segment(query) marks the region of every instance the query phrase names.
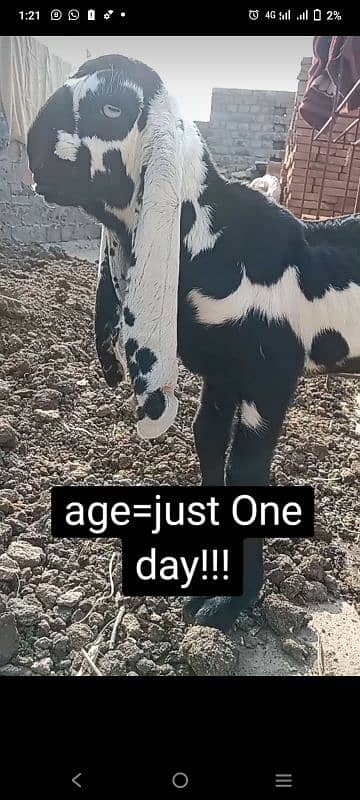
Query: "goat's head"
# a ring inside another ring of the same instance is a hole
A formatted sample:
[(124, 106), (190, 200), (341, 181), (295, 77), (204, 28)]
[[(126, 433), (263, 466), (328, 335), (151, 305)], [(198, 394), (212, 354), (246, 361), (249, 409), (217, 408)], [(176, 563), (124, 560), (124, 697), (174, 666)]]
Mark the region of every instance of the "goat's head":
[[(116, 365), (115, 341), (124, 358), (118, 360), (126, 363), (138, 404), (138, 432), (149, 439), (164, 432), (175, 418), (178, 403), (174, 394), (177, 377), (177, 341), (176, 334), (184, 125), (159, 76), (145, 64), (117, 55), (110, 55), (86, 62), (48, 101), (40, 111), (29, 133), (28, 150), (30, 165), (38, 191), (48, 202), (82, 207), (106, 226), (104, 257), (101, 264), (97, 298), (96, 323), (98, 334), (98, 350), (106, 376), (118, 377), (121, 371)], [(121, 294), (119, 281), (126, 278), (127, 288)]]
[(37, 191), (49, 202), (64, 205), (82, 206), (96, 217), (105, 206), (121, 208), (129, 206), (139, 179), (140, 159), (136, 159), (152, 100), (163, 88), (161, 80), (153, 70), (140, 62), (118, 55), (107, 55), (85, 62), (66, 83), (53, 94), (39, 112), (29, 132), (28, 139), (28, 151), (30, 168), (33, 173)]

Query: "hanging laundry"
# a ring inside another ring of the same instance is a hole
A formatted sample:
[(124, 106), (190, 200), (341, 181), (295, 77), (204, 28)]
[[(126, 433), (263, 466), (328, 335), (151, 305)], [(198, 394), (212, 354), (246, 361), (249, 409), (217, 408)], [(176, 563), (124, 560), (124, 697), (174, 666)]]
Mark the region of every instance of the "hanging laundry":
[[(306, 122), (318, 131), (322, 127), (333, 112), (336, 99), (336, 106), (340, 103), (360, 78), (360, 36), (319, 36), (314, 38), (313, 51), (314, 51), (313, 62), (309, 72), (306, 90), (300, 108), (300, 113)], [(360, 85), (352, 95), (344, 108), (344, 111), (351, 111), (360, 107)]]

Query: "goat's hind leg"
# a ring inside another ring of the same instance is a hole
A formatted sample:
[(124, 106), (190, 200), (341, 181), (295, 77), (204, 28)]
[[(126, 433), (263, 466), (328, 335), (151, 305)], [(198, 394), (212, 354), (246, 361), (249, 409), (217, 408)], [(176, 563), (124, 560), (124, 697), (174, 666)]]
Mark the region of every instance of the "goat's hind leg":
[[(259, 486), (268, 484), (272, 456), (287, 408), (296, 384), (296, 376), (291, 374), (284, 381), (284, 375), (280, 372), (278, 381), (275, 374), (272, 381), (261, 382), (258, 376), (258, 386), (254, 388), (254, 399), (250, 402), (242, 401), (226, 469), (226, 484), (236, 486)], [(230, 630), (240, 613), (253, 605), (257, 599), (263, 583), (263, 539), (244, 539), (243, 594), (237, 597), (216, 597), (208, 598), (199, 609), (194, 619), (197, 624), (216, 627), (225, 631)]]

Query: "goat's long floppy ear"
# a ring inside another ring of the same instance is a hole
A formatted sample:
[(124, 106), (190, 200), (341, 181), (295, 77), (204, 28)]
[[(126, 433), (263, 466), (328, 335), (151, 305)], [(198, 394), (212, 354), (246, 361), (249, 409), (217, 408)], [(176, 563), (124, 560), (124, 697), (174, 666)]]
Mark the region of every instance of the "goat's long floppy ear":
[(122, 357), (122, 323), (123, 303), (122, 299), (126, 290), (126, 277), (128, 266), (128, 260), (118, 239), (103, 226), (102, 230), (100, 250), (98, 280), (96, 295), (95, 319), (96, 348), (105, 379), (109, 386), (114, 388), (123, 380), (126, 373), (126, 365)]
[(138, 433), (143, 438), (154, 438), (164, 433), (176, 417), (178, 402), (174, 393), (178, 377), (177, 354), (177, 320), (180, 238), (183, 125), (168, 94), (164, 90), (152, 100), (144, 133), (142, 170), (143, 178), (143, 193), (139, 209), (137, 225), (133, 243), (133, 264), (129, 270), (129, 286), (124, 317), (125, 349), (128, 367), (138, 407)]

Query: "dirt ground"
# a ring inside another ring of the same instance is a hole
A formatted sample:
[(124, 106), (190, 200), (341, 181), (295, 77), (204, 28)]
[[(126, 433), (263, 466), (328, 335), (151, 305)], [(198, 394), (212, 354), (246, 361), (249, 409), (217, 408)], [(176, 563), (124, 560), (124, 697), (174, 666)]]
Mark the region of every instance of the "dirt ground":
[(273, 478), (278, 484), (312, 483), (316, 491), (316, 540), (275, 540), (267, 542), (265, 597), (252, 614), (243, 614), (231, 637), (211, 629), (189, 628), (182, 622), (180, 598), (125, 598), (121, 592), (121, 545), (119, 540), (52, 540), (49, 517), (49, 489), (53, 484), (72, 483), (134, 485), (199, 483), (198, 464), (194, 449), (191, 424), (197, 404), (199, 381), (182, 369), (179, 420), (161, 441), (145, 442), (136, 437), (128, 384), (113, 393), (104, 382), (94, 349), (93, 316), (96, 265), (53, 249), (48, 252), (37, 246), (0, 245), (0, 675), (136, 675), (360, 674), (360, 388), (357, 379), (321, 378), (303, 380), (288, 416), (273, 464)]

